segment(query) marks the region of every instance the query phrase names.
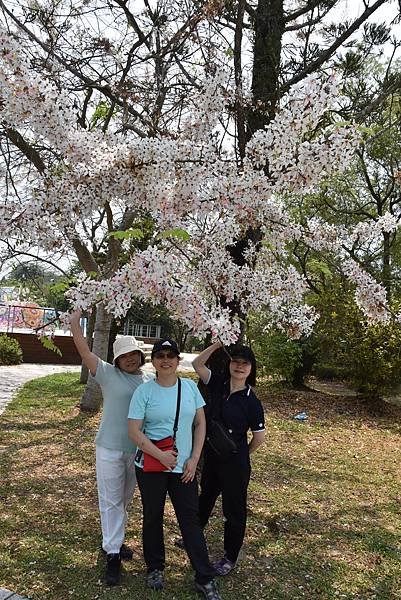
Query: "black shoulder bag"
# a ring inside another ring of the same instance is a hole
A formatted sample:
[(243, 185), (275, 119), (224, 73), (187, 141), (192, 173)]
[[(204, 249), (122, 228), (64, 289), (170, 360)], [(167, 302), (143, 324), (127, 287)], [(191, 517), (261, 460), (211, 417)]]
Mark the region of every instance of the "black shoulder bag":
[(217, 407), (212, 407), (212, 411), (211, 418), (208, 420), (207, 425), (206, 441), (210, 447), (218, 457), (220, 460), (225, 461), (229, 460), (232, 456), (238, 452), (237, 446), (228, 429), (223, 422), (222, 415), (222, 404), (223, 400), (222, 399), (217, 403)]

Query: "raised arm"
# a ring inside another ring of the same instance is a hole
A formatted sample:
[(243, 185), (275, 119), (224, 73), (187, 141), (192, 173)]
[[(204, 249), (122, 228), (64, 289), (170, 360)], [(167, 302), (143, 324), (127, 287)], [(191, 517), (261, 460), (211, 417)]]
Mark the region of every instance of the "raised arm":
[(209, 376), (209, 369), (204, 365), (216, 349), (223, 347), (223, 345), (220, 341), (216, 341), (216, 342), (209, 346), (204, 350), (192, 361), (192, 365), (195, 370), (203, 382), (207, 383)]
[(90, 350), (86, 340), (82, 332), (80, 324), (81, 311), (77, 310), (72, 313), (70, 321), (70, 329), (73, 336), (74, 343), (84, 363), (88, 368), (93, 377), (96, 373), (97, 365), (98, 361), (98, 357)]

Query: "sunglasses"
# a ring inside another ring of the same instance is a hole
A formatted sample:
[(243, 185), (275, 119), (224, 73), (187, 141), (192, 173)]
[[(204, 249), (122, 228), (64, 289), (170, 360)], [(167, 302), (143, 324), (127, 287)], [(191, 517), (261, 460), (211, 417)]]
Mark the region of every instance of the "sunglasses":
[(172, 359), (177, 357), (177, 354), (171, 351), (167, 351), (169, 352), (156, 352), (153, 356), (153, 358), (160, 359), (165, 359), (163, 358)]

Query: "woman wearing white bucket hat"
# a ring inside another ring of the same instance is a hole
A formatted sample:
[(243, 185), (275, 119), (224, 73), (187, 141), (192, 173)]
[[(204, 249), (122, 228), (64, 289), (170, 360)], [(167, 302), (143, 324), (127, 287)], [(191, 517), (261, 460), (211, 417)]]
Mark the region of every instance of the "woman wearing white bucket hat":
[(102, 548), (106, 555), (106, 584), (117, 585), (120, 580), (121, 559), (132, 559), (132, 552), (124, 543), (127, 507), (132, 498), (136, 482), (134, 463), (135, 446), (128, 436), (127, 417), (132, 394), (139, 385), (149, 380), (152, 376), (141, 371), (141, 367), (145, 362), (145, 357), (135, 338), (130, 336), (117, 337), (113, 345), (113, 365), (102, 360), (91, 351), (82, 333), (80, 325), (81, 310), (71, 314), (71, 330), (75, 345), (84, 363), (101, 388), (103, 397), (103, 412), (99, 430), (96, 437), (96, 472), (102, 532)]

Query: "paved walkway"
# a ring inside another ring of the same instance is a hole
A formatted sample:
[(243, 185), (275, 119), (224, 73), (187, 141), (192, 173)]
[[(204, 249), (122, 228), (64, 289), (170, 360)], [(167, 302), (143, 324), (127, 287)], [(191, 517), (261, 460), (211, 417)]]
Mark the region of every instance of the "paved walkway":
[(0, 600), (27, 600), (26, 598), (21, 596), (6, 589), (2, 588), (0, 588)]
[[(0, 366), (0, 414), (4, 411), (7, 405), (15, 395), (19, 387), (26, 383), (27, 381), (50, 374), (65, 372), (80, 372), (80, 366), (58, 365), (30, 364), (25, 364), (9, 366)], [(4, 599), (0, 595), (0, 600)]]

